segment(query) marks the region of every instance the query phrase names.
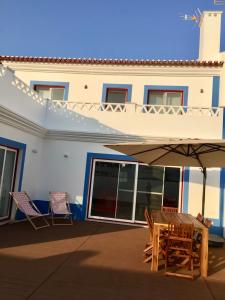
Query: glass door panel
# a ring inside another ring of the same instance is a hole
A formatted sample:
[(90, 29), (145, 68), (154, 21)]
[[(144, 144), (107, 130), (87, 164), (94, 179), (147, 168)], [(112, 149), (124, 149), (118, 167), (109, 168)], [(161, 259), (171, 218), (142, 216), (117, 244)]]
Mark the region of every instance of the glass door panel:
[(1, 192), (1, 186), (3, 171), (4, 162), (5, 154), (5, 149), (0, 148), (0, 194)]
[(172, 207), (178, 207), (179, 200), (179, 196), (180, 176), (180, 168), (172, 168), (166, 167), (168, 168), (165, 168), (164, 187), (163, 205), (165, 206)]
[(139, 165), (138, 172), (137, 192), (136, 199), (136, 204), (135, 221), (144, 221), (144, 210), (146, 206), (150, 210), (160, 209), (162, 204), (163, 183), (164, 169), (163, 167), (147, 166), (143, 165)]
[(91, 216), (96, 216), (110, 218), (115, 218), (116, 207), (117, 195), (117, 187), (118, 181), (119, 163), (103, 162), (96, 161), (95, 166), (94, 178), (93, 187), (92, 197), (91, 212)]
[(14, 179), (15, 167), (16, 158), (17, 152), (14, 150), (10, 150), (6, 148), (0, 148), (0, 220), (6, 219), (10, 217), (11, 197), (10, 199), (9, 192), (12, 191)]
[(119, 164), (119, 172), (118, 193), (117, 201), (116, 214), (116, 218), (119, 219), (132, 220), (133, 206), (134, 191), (135, 171), (135, 165), (133, 164), (129, 164), (121, 163), (123, 164)]

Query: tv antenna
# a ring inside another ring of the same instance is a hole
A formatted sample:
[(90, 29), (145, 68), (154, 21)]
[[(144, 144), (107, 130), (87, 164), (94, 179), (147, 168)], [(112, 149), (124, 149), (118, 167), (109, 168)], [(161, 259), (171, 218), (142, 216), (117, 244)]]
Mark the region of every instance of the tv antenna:
[[(193, 12), (195, 13), (190, 15), (188, 14), (180, 15), (180, 17), (181, 17), (183, 21), (191, 21), (197, 23), (199, 23), (201, 18), (202, 13), (201, 12), (199, 8), (198, 8)], [(224, 1), (225, 3), (225, 0), (223, 0)]]
[(225, 5), (225, 0), (214, 0), (214, 5)]

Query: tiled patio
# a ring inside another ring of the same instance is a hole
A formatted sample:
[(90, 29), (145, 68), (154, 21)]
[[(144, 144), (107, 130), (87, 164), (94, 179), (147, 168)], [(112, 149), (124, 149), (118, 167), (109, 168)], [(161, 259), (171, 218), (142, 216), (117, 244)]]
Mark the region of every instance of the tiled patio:
[(142, 250), (146, 239), (147, 229), (128, 226), (89, 222), (78, 223), (73, 226), (57, 226), (43, 229), (35, 232), (27, 222), (14, 224), (0, 227), (0, 267), (1, 271), (0, 284), (0, 300), (15, 299), (31, 299), (35, 300), (54, 299), (114, 299), (136, 299), (177, 299), (182, 300), (187, 299), (210, 300), (215, 299), (220, 300), (225, 299), (225, 249), (210, 249), (209, 276), (207, 280), (199, 278), (193, 281), (163, 276), (163, 270), (157, 273), (150, 273), (150, 264), (143, 264)]

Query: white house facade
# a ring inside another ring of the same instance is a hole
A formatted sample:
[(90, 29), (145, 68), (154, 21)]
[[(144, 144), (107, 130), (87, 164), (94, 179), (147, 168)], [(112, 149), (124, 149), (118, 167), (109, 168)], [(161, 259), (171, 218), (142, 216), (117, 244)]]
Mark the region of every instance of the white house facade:
[[(225, 64), (225, 52), (220, 52), (221, 11), (211, 11), (202, 13), (200, 28), (199, 60), (193, 61), (114, 60), (92, 59), (0, 56), (1, 67), (0, 76), (0, 220), (1, 224), (22, 216), (15, 214), (8, 193), (12, 190), (26, 190), (44, 212), (48, 207), (48, 191), (65, 191), (69, 193), (71, 208), (75, 219), (84, 219), (133, 224), (143, 224), (144, 218), (143, 212), (146, 205), (150, 209), (159, 209), (161, 205), (178, 207), (179, 211), (188, 212), (194, 215), (201, 211), (202, 197), (202, 174), (199, 168), (146, 166), (135, 161), (129, 157), (105, 148), (103, 144), (130, 141), (142, 141), (154, 138), (195, 138), (218, 139), (225, 138)], [(213, 231), (222, 235), (225, 225), (225, 197), (224, 193), (225, 177), (225, 169), (210, 169), (207, 178), (205, 215), (213, 220)]]

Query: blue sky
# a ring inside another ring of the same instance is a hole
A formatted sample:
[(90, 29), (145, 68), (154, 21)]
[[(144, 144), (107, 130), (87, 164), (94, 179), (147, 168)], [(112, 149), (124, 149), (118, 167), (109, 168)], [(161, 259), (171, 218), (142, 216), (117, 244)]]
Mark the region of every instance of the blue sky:
[[(225, 6), (213, 6), (213, 0), (113, 0), (13, 0), (0, 0), (0, 55), (13, 55), (75, 57), (116, 58), (151, 59), (196, 59), (198, 55), (199, 28), (194, 22), (183, 22), (179, 16), (184, 13), (191, 14), (198, 8), (202, 10), (225, 10)], [(221, 49), (225, 52), (225, 13), (222, 22), (222, 38)]]

